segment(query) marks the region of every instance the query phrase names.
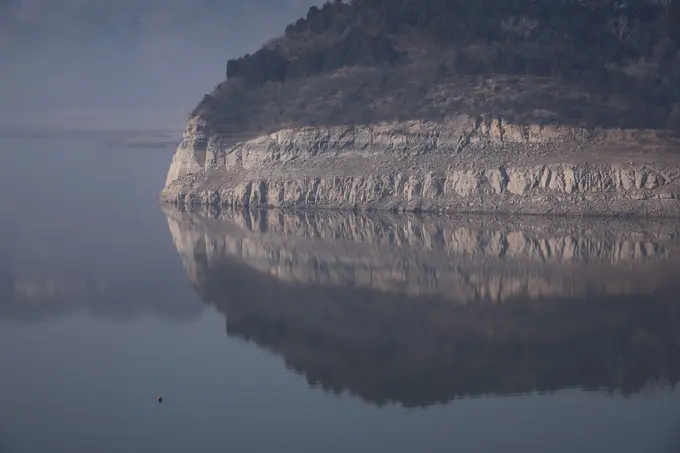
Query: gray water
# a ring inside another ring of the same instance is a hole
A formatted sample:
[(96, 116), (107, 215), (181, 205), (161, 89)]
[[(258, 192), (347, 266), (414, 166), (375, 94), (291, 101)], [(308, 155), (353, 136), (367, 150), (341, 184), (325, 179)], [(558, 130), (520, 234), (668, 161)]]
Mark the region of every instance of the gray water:
[(590, 221), (585, 223), (535, 219), (439, 218), (338, 214), (162, 211), (156, 199), (173, 151), (161, 149), (128, 149), (100, 133), (5, 137), (0, 142), (0, 452), (159, 452), (216, 451), (437, 452), (441, 451), (672, 452), (680, 450), (680, 395), (675, 385), (680, 377), (680, 304), (676, 299), (680, 239), (675, 222)]

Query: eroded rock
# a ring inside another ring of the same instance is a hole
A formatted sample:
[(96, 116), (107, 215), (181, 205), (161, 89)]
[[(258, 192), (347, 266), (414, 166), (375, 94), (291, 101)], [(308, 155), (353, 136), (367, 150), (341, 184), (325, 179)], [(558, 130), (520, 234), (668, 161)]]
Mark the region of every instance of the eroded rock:
[(169, 203), (256, 207), (338, 208), (342, 209), (507, 212), (540, 214), (655, 215), (680, 215), (680, 203), (676, 203), (680, 172), (670, 164), (602, 162), (539, 162), (531, 153), (536, 145), (559, 161), (557, 152), (599, 141), (605, 146), (614, 135), (605, 131), (599, 135), (578, 128), (534, 125), (524, 126), (507, 124), (503, 119), (456, 117), (440, 122), (412, 121), (361, 126), (287, 129), (228, 146), (225, 138), (210, 135), (208, 125), (199, 118), (191, 118), (172, 163), (161, 199)]

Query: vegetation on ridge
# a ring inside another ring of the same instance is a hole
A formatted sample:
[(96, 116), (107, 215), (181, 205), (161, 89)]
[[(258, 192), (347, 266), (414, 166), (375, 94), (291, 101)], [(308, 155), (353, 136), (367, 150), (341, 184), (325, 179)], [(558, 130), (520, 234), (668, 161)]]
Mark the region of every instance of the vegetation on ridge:
[(352, 0), (349, 4), (338, 1), (309, 9), (307, 16), (288, 26), (283, 36), (268, 43), (258, 52), (227, 62), (227, 80), (206, 96), (193, 113), (205, 116), (219, 131), (248, 133), (292, 125), (361, 123), (381, 120), (435, 118), (454, 113), (476, 114), (491, 112), (517, 121), (560, 122), (592, 127), (607, 126), (680, 129), (680, 2), (669, 0), (481, 0), (473, 2), (461, 0)]

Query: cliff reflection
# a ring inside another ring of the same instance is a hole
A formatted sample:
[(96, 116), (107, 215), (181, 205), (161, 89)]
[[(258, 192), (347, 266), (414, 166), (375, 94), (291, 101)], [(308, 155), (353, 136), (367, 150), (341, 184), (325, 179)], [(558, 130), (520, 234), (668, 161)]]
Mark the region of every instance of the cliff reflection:
[(349, 392), (377, 405), (395, 401), (407, 406), (427, 405), (466, 396), (578, 388), (632, 393), (653, 385), (675, 385), (680, 375), (680, 305), (675, 296), (680, 286), (680, 229), (671, 222), (575, 221), (533, 218), (515, 219), (396, 216), (365, 216), (353, 214), (221, 211), (188, 213), (167, 209), (170, 230), (189, 277), (204, 300), (225, 314), (228, 334), (249, 340), (282, 356), (288, 367), (305, 376), (309, 383), (333, 392)]

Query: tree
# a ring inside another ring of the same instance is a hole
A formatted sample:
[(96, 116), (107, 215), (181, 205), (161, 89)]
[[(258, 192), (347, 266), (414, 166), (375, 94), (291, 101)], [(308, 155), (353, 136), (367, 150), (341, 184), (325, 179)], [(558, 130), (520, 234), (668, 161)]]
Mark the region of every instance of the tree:
[(526, 16), (517, 17), (515, 16), (509, 16), (501, 21), (501, 28), (507, 32), (518, 36), (524, 39), (528, 39), (536, 29), (539, 23), (537, 19)]
[(295, 25), (294, 24), (290, 24), (286, 27), (285, 32), (285, 36), (288, 37), (294, 36), (296, 33)]
[(294, 28), (297, 33), (300, 34), (304, 33), (307, 29), (307, 22), (303, 17), (295, 22)]
[(633, 33), (636, 28), (630, 24), (630, 21), (626, 15), (621, 14), (616, 16), (610, 17), (607, 22), (607, 26), (612, 35), (617, 39), (621, 41), (624, 40), (629, 40)]
[(231, 79), (240, 75), (239, 68), (239, 62), (236, 60), (229, 60), (227, 63), (227, 71), (226, 75), (227, 79)]
[(657, 5), (663, 7), (667, 12), (673, 4), (673, 0), (646, 0), (649, 4), (653, 5)]
[(667, 119), (666, 127), (670, 130), (680, 134), (680, 102), (676, 102)]

